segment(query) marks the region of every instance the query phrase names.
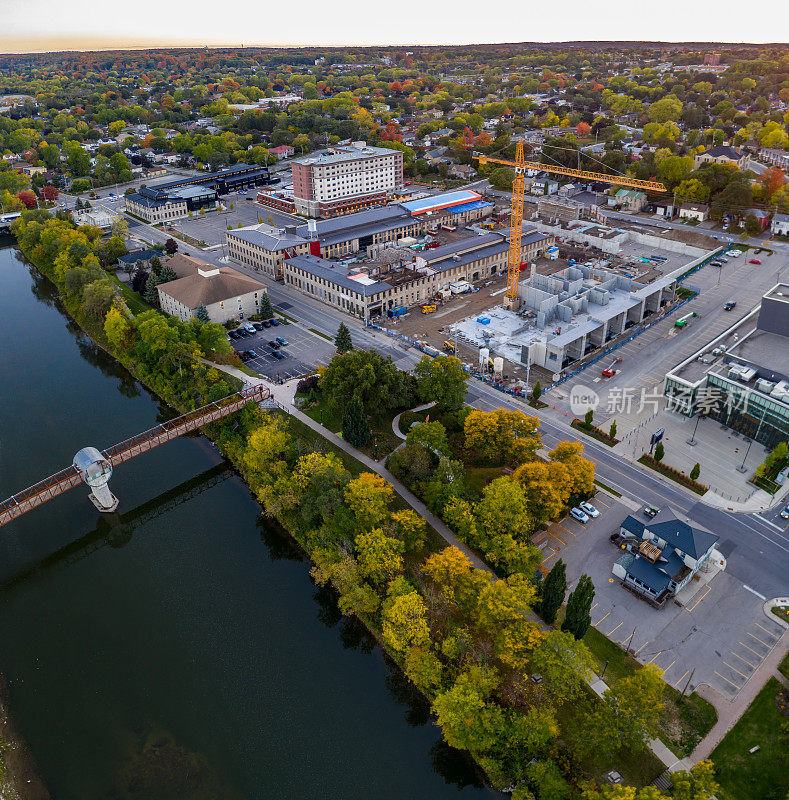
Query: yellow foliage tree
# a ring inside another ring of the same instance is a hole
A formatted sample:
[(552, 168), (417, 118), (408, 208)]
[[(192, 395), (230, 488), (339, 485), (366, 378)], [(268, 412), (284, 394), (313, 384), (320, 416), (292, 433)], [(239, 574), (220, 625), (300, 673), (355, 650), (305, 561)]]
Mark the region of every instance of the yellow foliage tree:
[(120, 310), (113, 306), (109, 310), (105, 318), (104, 325), (104, 332), (110, 344), (116, 351), (125, 349), (129, 343), (129, 335), (131, 328), (127, 320)]
[(360, 534), (355, 539), (359, 566), (363, 574), (374, 583), (379, 585), (390, 580), (403, 571), (403, 553), (404, 547), (402, 541), (386, 535), (379, 527)]
[(388, 507), (394, 496), (394, 488), (378, 474), (366, 472), (359, 475), (359, 477), (349, 482), (345, 492), (345, 498), (349, 507), (354, 514), (361, 530), (368, 530), (376, 526), (381, 526), (388, 517)]
[(396, 653), (403, 654), (409, 647), (427, 647), (430, 642), (430, 631), (427, 619), (427, 609), (421, 597), (415, 590), (407, 593), (391, 596), (385, 601), (382, 614), (382, 632), (385, 643)]
[(499, 409), (488, 412), (475, 409), (469, 413), (464, 424), (466, 446), (471, 450), (477, 451), (486, 459), (492, 462), (515, 462), (520, 463), (533, 459), (537, 450), (541, 447), (541, 439), (538, 432), (539, 420), (534, 417), (528, 417), (524, 412)]

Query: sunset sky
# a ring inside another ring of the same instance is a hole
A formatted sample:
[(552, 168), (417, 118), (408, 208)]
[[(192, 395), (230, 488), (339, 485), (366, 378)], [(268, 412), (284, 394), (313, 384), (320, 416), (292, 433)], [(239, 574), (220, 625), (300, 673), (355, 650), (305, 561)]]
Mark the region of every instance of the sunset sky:
[(204, 0), (141, 0), (116, 6), (78, 0), (0, 0), (0, 52), (191, 45), (297, 45), (450, 44), (528, 41), (597, 40), (722, 41), (770, 42), (787, 31), (764, 23), (787, 12), (783, 0), (765, 0), (758, 15), (720, 13), (707, 4), (666, 0), (647, 14), (647, 7), (620, 0), (599, 4), (571, 0), (550, 4), (533, 4), (504, 0), (489, 8), (496, 12), (486, 16), (484, 5), (467, 2), (430, 4), (415, 0), (381, 4), (351, 0), (333, 2), (305, 0), (293, 6), (279, 3), (268, 5), (257, 0), (236, 0), (226, 6)]

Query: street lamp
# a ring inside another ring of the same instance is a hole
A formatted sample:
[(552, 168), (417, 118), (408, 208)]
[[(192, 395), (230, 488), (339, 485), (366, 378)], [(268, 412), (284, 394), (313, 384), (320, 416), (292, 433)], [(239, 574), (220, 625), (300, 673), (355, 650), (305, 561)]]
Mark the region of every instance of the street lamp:
[(695, 446), (696, 442), (695, 435), (699, 422), (706, 415), (700, 414), (697, 417), (693, 433), (690, 439), (685, 440), (691, 446)]
[(600, 676), (600, 680), (602, 681), (604, 677), (606, 671), (609, 664), (609, 660), (606, 660), (603, 671), (602, 672)]

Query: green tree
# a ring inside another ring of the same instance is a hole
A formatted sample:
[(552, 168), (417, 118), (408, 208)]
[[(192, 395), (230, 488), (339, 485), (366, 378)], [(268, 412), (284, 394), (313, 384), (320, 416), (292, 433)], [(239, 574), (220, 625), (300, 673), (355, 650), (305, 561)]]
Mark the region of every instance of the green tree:
[(615, 739), (622, 746), (634, 751), (644, 750), (647, 742), (658, 734), (660, 717), (663, 710), (662, 696), (664, 687), (661, 670), (655, 664), (648, 664), (623, 679), (605, 693), (605, 699), (611, 713), (611, 723)]
[(145, 291), (143, 296), (146, 302), (155, 308), (159, 308), (159, 295), (156, 287), (159, 285), (160, 281), (155, 272), (152, 271), (147, 280)]
[(609, 435), (612, 439), (616, 437), (617, 427), (615, 419), (611, 424), (609, 430)]
[(408, 400), (408, 391), (404, 373), (398, 370), (391, 358), (385, 358), (375, 351), (353, 350), (335, 356), (320, 379), (320, 385), (329, 406), (336, 413), (343, 411), (354, 395), (359, 397), (367, 413), (380, 416), (392, 408), (405, 405)]
[(575, 589), (568, 598), (565, 620), (562, 624), (562, 630), (571, 632), (577, 640), (582, 639), (591, 625), (591, 617), (590, 612), (595, 593), (592, 579), (587, 575), (582, 575)]
[(150, 260), (151, 270), (152, 274), (156, 274), (157, 278), (161, 275), (162, 264), (160, 259), (158, 255), (154, 255)]
[(365, 446), (369, 440), (371, 433), (369, 424), (365, 415), (362, 403), (358, 396), (354, 395), (346, 407), (346, 411), (342, 421), (343, 438), (351, 445), (358, 448)]
[(552, 625), (555, 620), (558, 610), (564, 601), (566, 589), (566, 565), (560, 558), (549, 572), (542, 584), (542, 595), (540, 605), (540, 612), (546, 622)]
[(440, 422), (436, 421), (426, 422), (416, 423), (409, 429), (406, 441), (410, 443), (416, 442), (422, 445), (432, 452), (438, 457), (451, 455), (447, 439), (446, 430)]
[(274, 310), (271, 301), (267, 292), (261, 297), (259, 312), (263, 319), (269, 319), (274, 317)]
[(696, 463), (691, 470), (690, 475), (691, 480), (697, 480), (700, 474), (701, 468), (699, 463)]
[(758, 219), (757, 219), (755, 215), (747, 214), (745, 222), (745, 230), (749, 235), (754, 236), (758, 235), (762, 229)]
[(665, 452), (664, 446), (661, 440), (657, 445), (654, 452), (654, 457), (657, 462), (659, 462), (663, 459)]
[(402, 572), (404, 544), (398, 539), (385, 535), (379, 527), (360, 533), (355, 540), (359, 566), (364, 576), (377, 585), (384, 584)]
[(537, 647), (532, 656), (532, 668), (545, 679), (550, 692), (557, 702), (562, 704), (576, 700), (585, 694), (587, 681), (590, 677), (596, 662), (584, 643), (575, 639), (571, 633), (564, 631), (551, 631)]
[(198, 305), (195, 312), (195, 318), (201, 322), (205, 323), (210, 322), (210, 319), (208, 311), (205, 305), (201, 301)]
[(342, 354), (353, 350), (353, 346), (350, 332), (346, 325), (341, 321), (335, 339), (335, 345), (338, 352)]
[(589, 407), (585, 414), (584, 421), (587, 426), (591, 426), (593, 423), (593, 409)]
[(526, 772), (537, 788), (537, 796), (542, 800), (566, 800), (570, 795), (570, 787), (563, 777), (556, 763), (552, 761), (537, 761), (527, 767)]
[(173, 267), (168, 263), (161, 268), (160, 273), (158, 277), (160, 283), (165, 283), (176, 280), (178, 277)]
[(534, 386), (532, 392), (532, 400), (536, 403), (538, 402), (542, 394), (542, 390), (540, 381), (537, 381)]
[(462, 368), (461, 362), (456, 357), (439, 357), (434, 359), (426, 355), (420, 359), (414, 370), (417, 380), (417, 389), (420, 399), (426, 402), (435, 402), (439, 409), (446, 412), (458, 411), (464, 403), (468, 376)]

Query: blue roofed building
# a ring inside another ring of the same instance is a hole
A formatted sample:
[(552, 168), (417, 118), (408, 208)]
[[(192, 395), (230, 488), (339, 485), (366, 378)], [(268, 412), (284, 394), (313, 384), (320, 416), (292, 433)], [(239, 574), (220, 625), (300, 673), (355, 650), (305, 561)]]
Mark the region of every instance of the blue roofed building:
[(621, 524), (619, 532), (636, 536), (641, 539), (636, 553), (624, 552), (613, 566), (613, 574), (620, 579), (623, 586), (659, 609), (693, 580), (695, 575), (708, 564), (719, 536), (681, 519), (671, 508), (664, 508), (651, 520), (645, 523), (629, 514)]

